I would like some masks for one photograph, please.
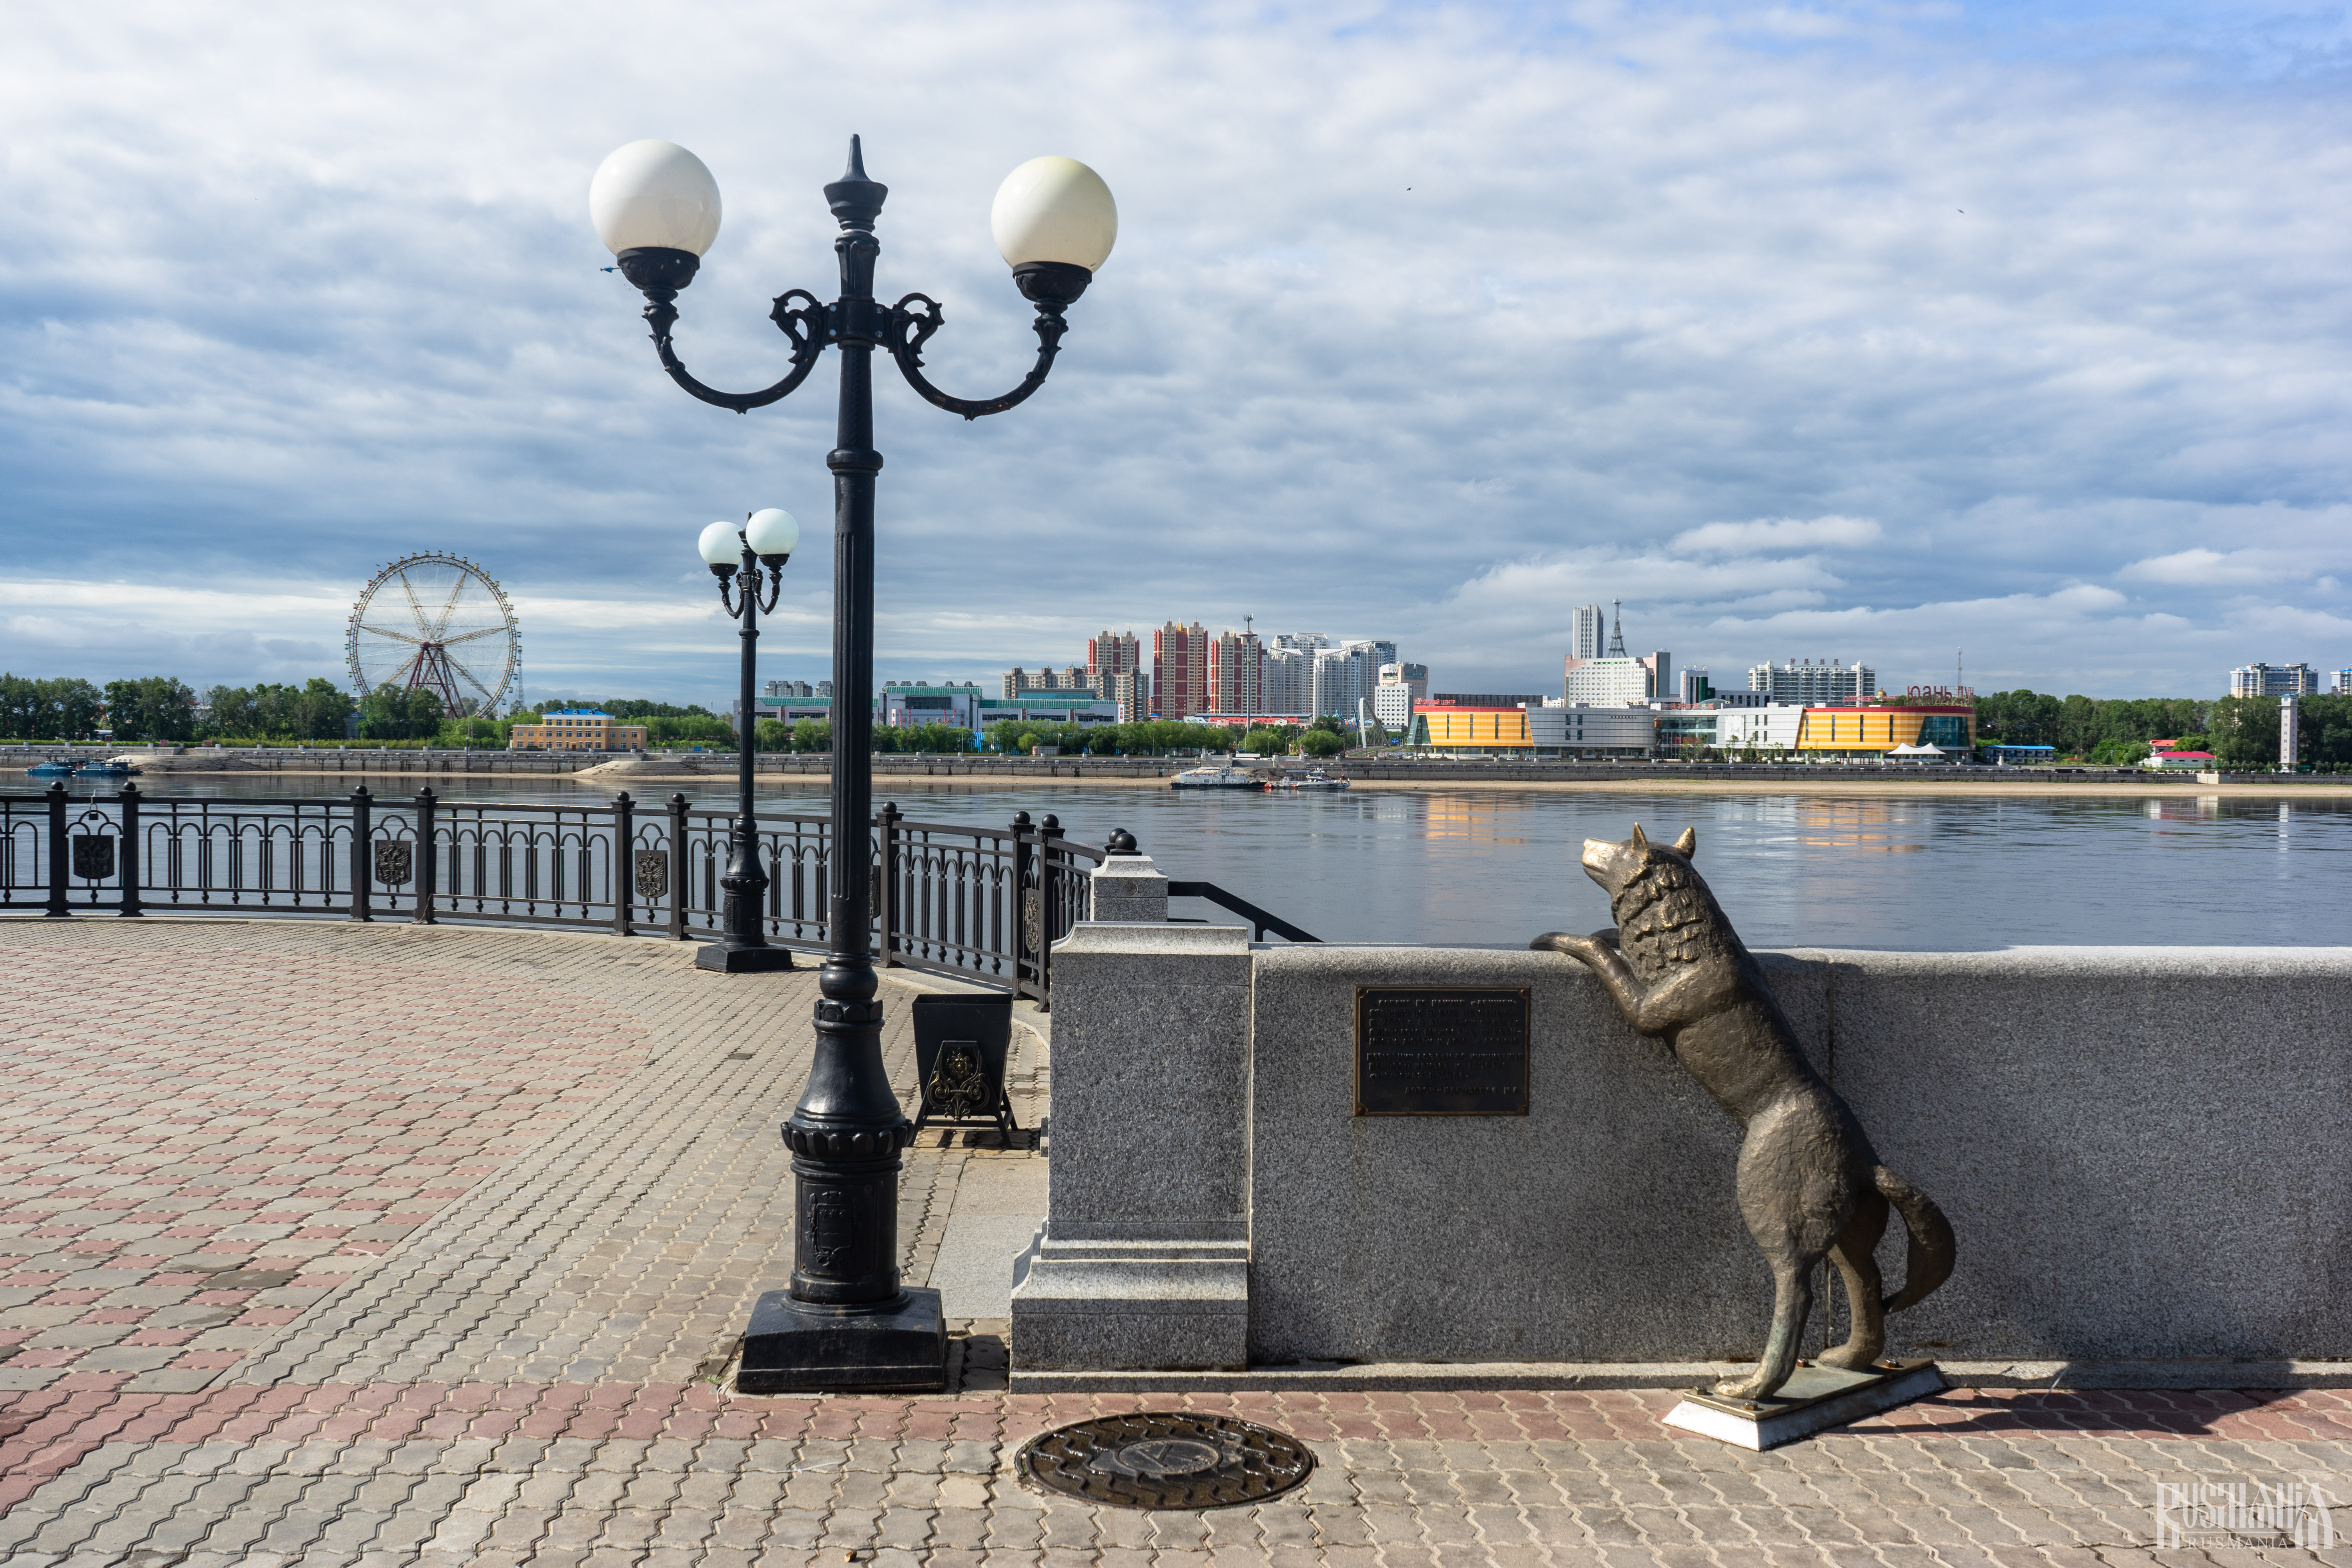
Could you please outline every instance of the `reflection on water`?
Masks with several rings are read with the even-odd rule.
[[[1636,820],[1657,837],[1697,828],[1697,863],[1751,944],[1944,950],[2038,944],[2336,945],[2352,936],[2352,801],[2313,796],[2284,800],[2189,795],[2083,797],[1579,794],[1478,790],[1278,797],[1139,787],[934,787],[884,777],[876,791],[915,820],[1002,826],[1018,811],[1057,815],[1070,837],[1097,845],[1114,826],[1129,827],[1171,877],[1216,882],[1330,941],[1519,944],[1546,929],[1587,930],[1611,924],[1601,894],[1580,871],[1577,856],[1586,837],[1622,837]],[[156,779],[140,781],[150,795],[282,796],[340,794],[333,779]],[[562,778],[450,779],[444,797],[577,802],[612,793]],[[814,780],[761,786],[763,810],[823,812],[826,797]],[[732,788],[719,779],[687,787],[696,804],[724,804]],[[406,791],[397,776],[370,786],[380,798]]]

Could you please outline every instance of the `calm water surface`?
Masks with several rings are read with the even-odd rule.
[[[1171,878],[1213,881],[1329,941],[1517,944],[1547,929],[1588,930],[1610,923],[1603,898],[1576,865],[1587,837],[1622,837],[1636,820],[1654,837],[1696,827],[1699,867],[1750,944],[1932,950],[2093,944],[2352,945],[2352,801],[2200,797],[2174,790],[2150,798],[1582,794],[1491,789],[1303,796],[1185,794],[1147,787],[938,787],[885,779],[877,787],[912,820],[1001,827],[1018,811],[1057,815],[1069,837],[1097,846],[1113,827],[1127,827]],[[557,803],[607,800],[610,791],[562,779],[449,780],[446,796]],[[203,780],[142,781],[151,795],[319,795],[338,793],[331,779]],[[824,812],[824,792],[798,782],[761,786],[761,809]],[[732,788],[711,781],[688,787],[698,805],[724,805]],[[403,791],[396,776],[369,786],[383,797]]]

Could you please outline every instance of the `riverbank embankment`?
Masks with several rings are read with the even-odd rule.
[[[1669,762],[1499,762],[1431,757],[1345,763],[1355,789],[1372,791],[1504,790],[1517,792],[1895,795],[1989,795],[2307,798],[2352,795],[2352,775],[2179,774],[2124,768],[1920,767],[1845,763],[1687,763]],[[428,783],[467,776],[554,776],[611,789],[732,781],[737,775],[737,757],[723,752],[637,753],[348,748],[140,748],[0,746],[0,780],[39,762],[120,758],[151,783],[178,774],[211,777],[255,774],[365,781],[388,775]],[[1165,788],[1171,775],[1199,763],[1193,757],[969,756],[875,753],[872,774],[896,786],[1001,787],[1008,784]],[[762,783],[822,782],[830,774],[831,757],[822,753],[762,753],[754,758],[755,777]],[[1297,766],[1295,760],[1244,762],[1244,767]]]

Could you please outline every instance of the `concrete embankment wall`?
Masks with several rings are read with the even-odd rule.
[[[659,752],[643,755],[580,752],[253,748],[189,747],[180,752],[97,746],[0,746],[0,773],[54,760],[79,761],[121,756],[139,766],[142,782],[181,773],[386,774],[425,776],[476,774],[573,775],[618,789],[631,787],[634,778],[652,783],[735,778],[738,765],[734,752]],[[871,760],[877,778],[1113,779],[1158,780],[1195,763],[1187,758],[957,757],[877,753]],[[824,754],[762,753],[754,758],[758,776],[824,779],[832,761]]]
[[[1055,1214],[1069,1201],[1097,1236],[1119,1232],[1105,1194],[1153,1194],[1138,1235],[1239,1224],[1246,1233],[1249,1362],[1682,1362],[1753,1358],[1769,1326],[1771,1284],[1734,1200],[1739,1132],[1657,1041],[1633,1035],[1587,970],[1565,957],[1512,949],[1300,946],[1251,949],[1245,1005],[1190,1007],[1173,1030],[1168,997],[1213,994],[1179,973],[1239,955],[1169,953],[1164,927],[1134,957],[1098,950],[1134,927],[1094,926],[1055,966]],[[1924,1303],[1892,1319],[1892,1351],[1962,1361],[2282,1361],[2352,1357],[2352,950],[2079,948],[1952,953],[1797,952],[1759,955],[1814,1064],[1853,1108],[1884,1161],[1939,1204],[1958,1235],[1958,1272]],[[1527,986],[1533,1001],[1528,1115],[1360,1118],[1352,1112],[1358,987]],[[1246,1182],[1204,1184],[1199,1150],[1244,1127]],[[1879,1256],[1892,1289],[1904,1271],[1904,1230],[1893,1219]],[[1127,1092],[1074,1093],[1095,1072]],[[1173,1212],[1167,1196],[1196,1192],[1202,1213]],[[1825,1343],[1818,1308],[1807,1351]],[[1154,1010],[1121,1007],[1126,989]]]

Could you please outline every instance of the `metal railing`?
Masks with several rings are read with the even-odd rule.
[[[679,794],[656,805],[618,793],[608,804],[549,805],[439,800],[429,788],[411,797],[375,797],[364,786],[332,798],[147,798],[134,784],[78,799],[60,782],[42,794],[0,794],[0,913],[338,915],[351,920],[520,924],[694,939],[719,933],[731,812],[693,806]],[[1066,839],[1053,815],[1034,824],[1024,811],[1003,830],[914,822],[887,804],[875,816],[866,858],[872,913],[867,949],[879,963],[975,978],[1042,1001],[1050,994],[1051,947],[1086,913],[1088,872],[1105,851]],[[753,818],[770,883],[765,918],[769,941],[799,951],[826,949],[829,879],[837,874],[828,817],[761,813]]]

